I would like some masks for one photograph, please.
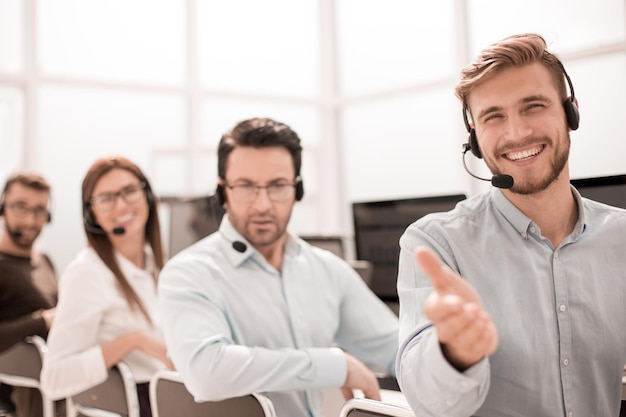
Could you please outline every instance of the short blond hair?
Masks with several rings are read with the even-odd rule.
[[[563,101],[567,99],[567,90],[565,80],[565,70],[560,60],[553,54],[548,51],[546,41],[538,34],[527,33],[514,35],[501,40],[484,49],[478,56],[475,61],[462,69],[460,80],[455,88],[455,94],[461,100],[463,107],[467,108],[468,97],[476,86],[488,80],[505,69],[519,67],[538,62],[544,65],[551,73],[554,83]]]

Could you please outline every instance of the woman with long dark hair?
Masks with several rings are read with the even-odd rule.
[[[104,381],[110,368],[122,360],[131,368],[137,383],[142,417],[150,415],[148,383],[152,375],[159,369],[172,367],[167,355],[156,315],[157,306],[156,285],[158,274],[165,261],[161,240],[157,204],[149,182],[138,166],[123,156],[99,158],[88,170],[82,185],[83,221],[89,245],[80,251],[61,276],[56,316],[48,338],[48,350],[41,376],[42,388],[54,399],[75,395]]]

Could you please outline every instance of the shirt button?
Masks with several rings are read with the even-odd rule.
[[[452,406],[453,404],[454,403],[450,400],[446,400],[446,404],[449,406]]]
[[[559,257],[559,252],[555,252],[554,256],[557,260]]]
[[[563,304],[561,304],[559,308],[559,309],[561,312],[565,312],[567,310],[567,306]]]
[[[566,366],[569,364],[569,361],[566,357],[563,361],[563,365]]]
[[[530,230],[531,233],[535,233],[536,231],[535,227],[533,227],[531,226],[529,230]]]
[[[465,379],[462,379],[460,382],[462,387],[467,387],[469,385],[469,381]]]
[[[525,239],[527,238],[527,237],[526,233],[521,233],[521,237]]]
[[[571,411],[569,412],[568,413],[568,417],[572,417],[573,413]]]

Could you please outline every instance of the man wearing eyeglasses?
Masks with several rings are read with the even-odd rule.
[[[46,254],[34,251],[33,247],[44,226],[51,220],[49,209],[50,201],[50,186],[40,175],[27,172],[21,172],[9,177],[0,196],[0,215],[3,221],[3,227],[0,233],[0,354],[28,336],[35,335],[46,337],[54,316],[57,299],[57,279],[53,265]],[[1,402],[10,406],[12,398],[18,416],[41,416],[43,412],[40,394],[36,389],[4,386],[0,387]]]
[[[285,124],[266,118],[256,118],[241,122],[223,136],[218,147],[218,187],[216,193],[226,211],[220,230],[181,252],[168,262],[159,277],[159,296],[166,343],[176,368],[181,374],[187,388],[198,401],[212,401],[258,392],[271,398],[278,416],[313,417],[322,415],[325,388],[341,387],[345,397],[350,399],[353,389],[360,389],[367,398],[380,399],[378,380],[372,370],[394,376],[394,362],[398,344],[398,322],[392,311],[373,294],[351,266],[328,251],[313,247],[286,230],[294,204],[303,197],[304,189],[300,174],[302,149],[298,135]]]

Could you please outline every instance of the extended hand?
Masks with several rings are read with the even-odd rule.
[[[480,298],[472,286],[465,280],[441,262],[436,253],[426,247],[416,249],[416,256],[417,261],[429,278],[433,286],[434,290],[427,300],[424,309],[425,316],[433,322],[444,354],[448,361],[459,371],[463,371],[494,352],[498,345],[498,335],[496,327],[482,305]]]

